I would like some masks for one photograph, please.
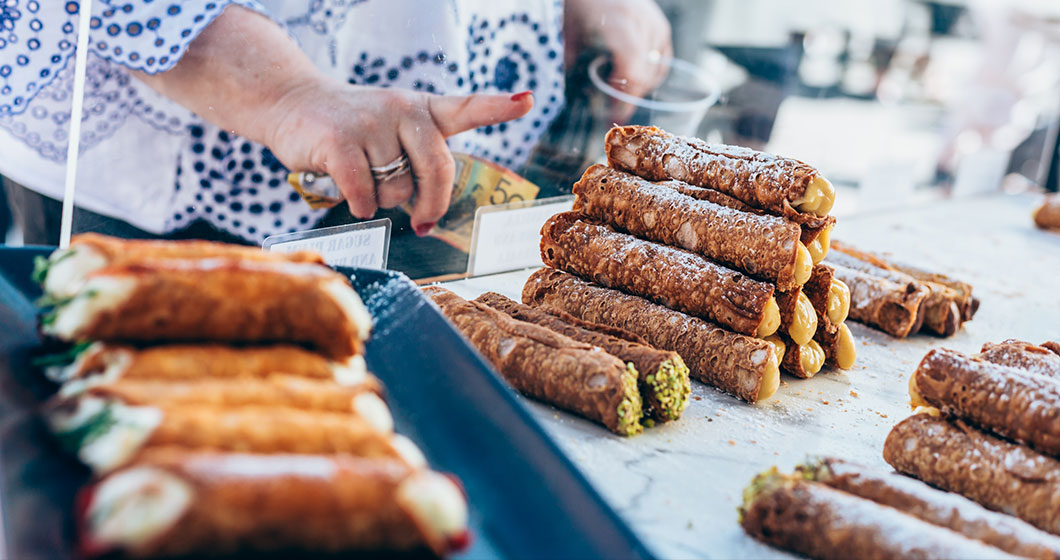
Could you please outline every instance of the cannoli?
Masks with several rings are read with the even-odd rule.
[[[113,382],[89,387],[81,395],[116,400],[131,405],[151,405],[162,406],[185,405],[205,405],[219,407],[261,406],[290,407],[299,409],[351,413],[367,418],[373,418],[373,424],[391,432],[394,426],[386,404],[368,385],[342,386],[331,381],[281,374],[274,374],[264,378],[209,378],[177,382],[154,379],[120,379]]]
[[[911,277],[899,272],[882,269],[834,250],[829,256],[827,264],[834,269],[836,277],[849,288],[850,295],[849,318],[882,330],[895,337],[902,338],[918,331],[923,322],[922,303],[930,292],[929,288]]]
[[[817,458],[799,466],[796,473],[801,478],[822,483],[840,491],[893,508],[932,524],[949,529],[1017,556],[1050,560],[1060,558],[1060,538],[1040,530],[1014,517],[990,511],[967,499],[956,494],[937,490],[912,478],[896,473],[883,473],[837,458]]]
[[[347,453],[360,456],[400,458],[412,465],[420,466],[425,462],[419,450],[407,439],[387,431],[393,424],[388,410],[373,407],[365,410],[366,416],[280,407],[248,406],[228,408],[200,405],[139,406],[127,404],[119,399],[87,396],[52,402],[45,413],[48,423],[64,447],[76,453],[79,459],[96,472],[107,472],[136,459],[147,448],[172,445],[190,448],[267,453]]]
[[[989,362],[1000,365],[1018,368],[1040,375],[1060,379],[1060,354],[1055,353],[1044,347],[1013,339],[998,343],[985,343],[977,357]]]
[[[1060,534],[1060,484],[1060,462],[1021,445],[1005,441],[980,432],[958,420],[951,422],[933,414],[921,413],[907,418],[895,426],[886,438],[883,451],[884,460],[897,470],[944,490],[958,493],[990,509],[1018,517],[1039,528],[1055,534]]]
[[[448,290],[438,287],[423,288],[449,319],[492,364],[515,389],[526,395],[578,414],[602,424],[618,435],[630,436],[641,431],[642,401],[637,386],[638,373],[634,367],[592,345],[576,341],[544,327],[515,319],[482,303],[465,300]]]
[[[817,264],[825,258],[830,248],[830,237],[836,221],[834,216],[820,216],[804,213],[783,217],[800,226],[801,230],[800,240],[810,254],[813,264]],[[680,181],[670,180],[655,183],[675,190],[687,196],[737,210],[742,212],[760,215],[771,215],[770,212],[750,206],[728,195],[713,189],[694,186]]]
[[[949,558],[1016,558],[1011,555],[978,541],[903,513],[899,510],[836,490],[826,485],[779,474],[775,468],[756,476],[745,490],[740,513],[740,524],[749,535],[772,546],[821,560],[857,558],[861,560],[903,558],[908,559]]]
[[[850,369],[856,360],[856,346],[852,333],[844,322],[849,312],[850,302],[850,293],[848,287],[841,281],[834,277],[834,269],[827,265],[817,264],[811,278],[803,287],[802,291],[810,301],[818,317],[818,325],[814,338],[825,354],[827,365],[841,369]]]
[[[1040,452],[1052,455],[1060,455],[1060,423],[1056,422],[1060,409],[1060,384],[1051,378],[1033,374],[1020,369],[999,365],[966,356],[952,350],[936,348],[930,351],[919,364],[910,381],[911,404],[925,404],[966,420],[1005,437],[1026,443]]]
[[[41,258],[37,263],[34,276],[46,293],[57,299],[67,298],[76,294],[82,284],[92,272],[106,267],[162,259],[192,260],[220,258],[245,261],[285,262],[324,264],[320,254],[306,251],[292,253],[264,252],[261,248],[194,240],[167,241],[151,240],[129,240],[93,233],[84,233],[73,237],[68,248],[54,251],[47,259]]]
[[[713,145],[695,138],[675,136],[655,127],[626,126],[612,128],[606,136],[605,145],[608,161],[614,167],[654,181],[673,179],[723,192],[749,205],[785,216],[807,213],[819,216],[827,216],[835,201],[835,188],[816,169],[802,162],[735,146]]]
[[[694,378],[751,403],[770,398],[779,386],[779,360],[775,347],[771,342],[730,332],[712,323],[653,303],[645,299],[595,285],[565,272],[547,268],[536,271],[527,281],[522,292],[523,302],[546,311],[567,313],[581,320],[605,325],[635,333],[656,348],[677,352],[684,360]]]
[[[1043,343],[1040,346],[1054,353],[1055,354],[1060,355],[1060,342],[1052,341],[1047,341]]]
[[[252,553],[301,551],[314,553],[423,551],[441,555],[464,548],[469,543],[467,502],[460,487],[447,476],[425,469],[412,469],[400,461],[362,458],[346,455],[269,455],[162,448],[145,453],[138,462],[107,476],[85,488],[78,496],[78,520],[81,550],[87,558],[120,551],[129,557],[196,557]]]
[[[832,241],[832,249],[875,267],[862,270],[870,273],[881,269],[903,274],[927,286],[930,291],[923,303],[923,328],[940,336],[950,336],[958,330],[965,321],[971,320],[979,306],[979,300],[972,295],[972,286],[941,274],[929,272],[916,267],[890,262],[877,255],[859,250],[842,242]],[[907,281],[905,276],[894,275],[890,278],[898,282]]]
[[[1044,229],[1055,229],[1060,228],[1060,195],[1056,194],[1046,196],[1042,203],[1032,212],[1032,217],[1037,227]]]
[[[67,360],[54,362],[43,370],[52,381],[66,382],[61,391],[72,394],[86,386],[113,382],[120,379],[140,379],[166,381],[184,381],[226,378],[264,378],[277,373],[332,381],[344,386],[363,386],[369,391],[381,392],[381,383],[367,371],[364,356],[356,355],[340,361],[329,360],[320,354],[290,345],[235,347],[217,344],[174,344],[140,348],[119,344],[97,342],[78,346],[79,352],[64,356]]]
[[[802,292],[801,288],[788,292],[776,292],[775,298],[777,302],[781,318],[781,326],[779,332],[799,345],[805,345],[811,342],[818,327],[818,320],[816,311],[806,294]]]
[[[600,164],[590,167],[573,187],[575,196],[574,210],[584,216],[645,239],[685,249],[724,265],[776,284],[779,290],[792,290],[808,281],[812,269],[811,255],[801,240],[801,230],[797,225],[779,217],[738,211],[707,201],[697,200],[663,184],[657,184]]]
[[[333,359],[343,359],[363,353],[363,340],[367,340],[371,326],[371,316],[345,277],[324,267],[310,264],[238,261],[205,259],[197,261],[170,260],[105,268],[92,273],[73,297],[58,303],[41,320],[43,332],[64,340],[182,341],[203,340],[234,342],[294,342],[308,344]]]
[[[801,345],[795,343],[789,339],[784,339],[786,349],[781,364],[781,368],[790,374],[803,379],[811,378],[821,370],[826,360],[826,354],[818,342],[810,339],[807,344]]]
[[[592,280],[601,285],[650,299],[673,309],[712,320],[741,334],[767,336],[780,328],[780,313],[774,295],[775,287],[768,283],[754,280],[741,273],[723,267],[690,252],[642,240],[629,235],[616,232],[609,227],[580,219],[578,213],[568,212],[552,216],[542,228],[541,250],[543,262],[548,266],[567,271]]]
[[[596,346],[625,362],[633,364],[638,372],[644,415],[654,420],[665,422],[679,418],[688,404],[690,392],[688,369],[680,355],[672,351],[661,350],[645,344],[624,339],[593,329],[594,325],[578,322],[570,322],[559,317],[514,301],[500,294],[489,292],[478,297],[475,301],[487,305],[516,319],[542,326],[580,342]]]

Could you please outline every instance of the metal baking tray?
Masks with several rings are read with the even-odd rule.
[[[649,558],[653,556],[540,427],[517,397],[404,275],[387,271],[338,269],[349,276],[375,318],[375,330],[365,353],[370,370],[383,380],[398,430],[418,442],[434,468],[458,475],[469,497],[473,545],[461,558]],[[0,248],[0,521],[0,558],[69,558],[75,556],[72,506],[76,491],[88,478],[87,470],[57,448],[37,413],[40,402],[56,390],[29,363],[40,345],[33,302],[40,291],[30,279],[33,257],[50,253],[52,247]]]

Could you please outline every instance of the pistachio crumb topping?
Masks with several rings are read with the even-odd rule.
[[[749,484],[743,491],[742,495],[743,501],[738,509],[739,517],[739,521],[742,522],[746,513],[750,508],[754,501],[764,495],[772,492],[784,486],[790,482],[792,478],[790,475],[785,475],[779,472],[775,465],[769,469],[756,475]]]
[[[627,363],[625,373],[622,379],[623,393],[624,397],[620,403],[617,410],[619,421],[617,432],[622,435],[629,436],[639,433],[642,429],[641,421],[643,413],[641,396],[637,386],[638,374],[636,369],[631,363]]]

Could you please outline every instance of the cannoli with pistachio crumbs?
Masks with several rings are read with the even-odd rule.
[[[553,215],[542,228],[541,250],[543,262],[548,266],[576,274],[604,286],[647,298],[670,308],[714,321],[740,334],[768,336],[780,328],[780,312],[774,295],[775,287],[714,263],[694,253],[640,239],[614,231],[610,227],[581,219],[576,212]]]
[[[545,268],[534,272],[526,282],[522,295],[523,303],[553,313],[567,313],[579,319],[632,332],[657,348],[677,352],[688,366],[692,377],[746,401],[753,403],[772,397],[779,386],[779,359],[776,346],[767,340],[736,334],[708,321],[676,311],[641,298],[596,285],[559,270]]]
[[[1060,383],[1052,378],[966,356],[956,351],[938,348],[930,351],[922,360],[913,375],[910,384],[911,401],[924,403],[1005,437],[1026,443],[1040,452],[1052,455],[1060,455]]]
[[[655,127],[637,126],[613,127],[605,137],[605,150],[611,166],[654,181],[672,179],[721,191],[751,206],[785,216],[791,216],[806,213],[822,217],[830,212],[835,198],[835,188],[816,169],[800,161],[735,146],[709,144],[696,138],[675,136]]]
[[[678,419],[688,405],[690,392],[688,369],[680,355],[672,351],[661,350],[645,344],[628,340],[593,329],[591,324],[573,323],[544,311],[514,301],[498,293],[489,292],[479,296],[475,301],[485,304],[518,320],[539,325],[580,342],[596,346],[625,362],[633,364],[638,373],[644,416],[656,421],[664,422]]]
[[[363,341],[368,338],[372,320],[367,310],[344,276],[325,267],[312,264],[205,259],[192,261],[172,260],[108,267],[91,273],[74,296],[55,304],[41,319],[42,332],[64,340],[149,341],[204,341],[257,343],[290,342],[307,344],[329,357],[338,360],[363,353]]]
[[[896,425],[887,436],[883,451],[884,460],[897,470],[941,489],[958,493],[990,509],[1015,516],[1041,529],[1054,534],[1060,534],[1060,487],[1060,462],[1026,447],[985,434],[958,420],[950,421],[934,414],[920,413],[909,417]]]
[[[638,237],[691,251],[726,266],[776,284],[779,290],[793,290],[808,281],[812,268],[811,255],[801,240],[801,230],[796,224],[779,217],[742,211],[691,197],[663,184],[657,184],[600,164],[590,167],[572,188],[576,198],[573,209],[582,215]]]
[[[391,432],[393,422],[388,409],[375,407],[365,408],[364,415],[271,406],[246,406],[230,408],[203,405],[171,404],[156,406],[131,405],[112,397],[84,396],[76,399],[61,399],[50,403],[45,415],[50,427],[64,447],[75,453],[79,459],[97,473],[107,472],[137,459],[145,450],[161,446],[176,446],[200,449],[265,453],[346,453],[359,456],[401,459],[414,466],[426,464],[422,454],[408,439]]]
[[[578,414],[603,425],[616,434],[629,436],[641,432],[642,402],[637,386],[638,374],[635,368],[595,346],[574,340],[544,327],[515,319],[482,303],[466,300],[441,287],[428,287],[423,289],[447,317],[516,390],[528,396]]]
[[[989,362],[1000,365],[1018,368],[1040,375],[1060,379],[1060,355],[1043,346],[1038,346],[1025,342],[1013,339],[1009,339],[999,343],[985,343],[977,357]]]
[[[78,520],[81,553],[88,558],[118,552],[128,557],[198,557],[246,553],[305,552],[335,554],[361,551],[375,554],[417,551],[443,555],[465,548],[469,542],[467,501],[461,489],[451,477],[388,459],[369,459],[342,454],[315,455],[227,453],[168,447],[146,452],[136,463],[108,475],[86,487],[78,497]]]
[[[1060,537],[1039,530],[1017,518],[988,510],[957,494],[937,490],[913,478],[893,472],[882,472],[838,458],[823,457],[810,459],[797,467],[796,473],[800,478],[825,484],[837,490],[893,508],[932,524],[949,529],[1017,556],[1050,560],[1060,559]]]
[[[835,270],[835,277],[848,287],[850,294],[849,318],[876,328],[898,338],[903,338],[918,331],[924,320],[922,303],[931,291],[928,287],[905,274],[881,269],[837,251],[831,251],[826,263]]]
[[[756,476],[744,491],[740,514],[741,525],[749,535],[769,545],[817,559],[864,559],[995,558],[1017,558],[1000,550],[952,531],[921,520],[890,507],[837,490],[823,484],[780,474],[774,468]]]
[[[255,247],[195,240],[146,240],[124,239],[93,233],[84,233],[73,236],[68,248],[56,250],[48,257],[37,261],[34,277],[42,286],[44,292],[57,300],[73,296],[91,273],[97,270],[111,266],[163,259],[194,260],[219,258],[246,261],[309,263],[323,265],[322,257],[317,253],[306,251],[290,253],[267,252]]]
[[[377,378],[367,372],[365,359],[361,354],[338,360],[331,360],[318,353],[295,346],[283,344],[239,347],[217,344],[171,344],[143,347],[111,343],[96,342],[79,346],[75,351],[59,357],[44,368],[45,372],[52,381],[65,382],[61,389],[64,394],[71,395],[88,386],[128,379],[165,381],[191,381],[205,379],[252,379],[265,378],[277,373],[321,380],[329,380],[344,386],[362,386],[367,390],[381,394],[382,387]]]
[[[1032,213],[1032,217],[1036,226],[1042,229],[1060,229],[1060,195],[1056,194],[1046,196],[1042,202]]]

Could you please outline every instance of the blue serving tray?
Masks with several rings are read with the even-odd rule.
[[[420,445],[434,468],[458,475],[468,493],[474,541],[470,550],[457,557],[478,558],[650,558],[654,557],[565,456],[493,370],[404,275],[386,271],[338,269],[350,277],[375,319],[375,329],[366,349],[367,366],[384,382],[398,429]],[[50,253],[51,247],[12,248],[0,246],[0,514],[3,524],[0,558],[69,558],[74,556],[74,533],[71,511],[75,492],[88,478],[87,470],[57,448],[37,414],[37,407],[56,389],[28,364],[32,353],[40,348],[33,302],[40,290],[30,279],[33,257]]]

